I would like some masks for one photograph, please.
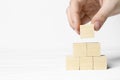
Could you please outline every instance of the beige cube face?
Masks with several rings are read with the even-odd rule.
[[[92,70],[93,68],[93,58],[91,57],[80,57],[80,70]]]
[[[71,56],[67,56],[66,59],[66,69],[69,70],[79,70],[79,57]]]
[[[106,56],[102,56],[98,57],[93,57],[94,59],[94,70],[102,70],[107,69],[107,60]]]
[[[85,44],[87,44],[87,56],[100,56],[100,44],[97,42],[90,42]]]
[[[83,38],[93,38],[94,36],[94,25],[92,24],[89,24],[85,25],[80,25],[80,37]]]
[[[86,43],[74,43],[73,46],[73,52],[74,56],[86,56]]]

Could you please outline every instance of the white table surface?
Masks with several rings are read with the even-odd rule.
[[[72,71],[66,71],[65,68],[65,60],[66,52],[68,51],[44,51],[46,52],[41,51],[29,50],[30,51],[24,50],[0,50],[0,80],[120,80],[120,50],[113,50],[115,51],[107,50],[102,52],[104,52],[108,59],[108,64],[110,68],[107,70],[90,70]]]

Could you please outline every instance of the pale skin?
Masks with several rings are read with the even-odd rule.
[[[120,14],[120,0],[71,0],[69,5],[67,9],[67,14],[68,20],[70,25],[73,29],[74,30],[79,34],[80,34],[80,27],[78,26],[83,25],[89,22],[90,20],[93,25],[94,23],[94,28],[97,32],[100,29],[108,17],[118,14]]]

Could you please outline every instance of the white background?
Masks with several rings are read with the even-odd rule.
[[[120,15],[115,16],[108,19],[99,32],[96,32],[96,35],[94,39],[82,40],[80,38],[69,26],[66,15],[66,9],[69,3],[69,0],[0,0],[0,79],[3,80],[35,80],[33,79],[40,80],[48,80],[52,79],[54,80],[58,79],[67,80],[81,79],[86,80],[94,80],[98,79],[107,80],[116,80],[120,79],[119,75],[118,74],[120,71],[119,65],[120,57],[120,36],[119,38],[120,30]],[[84,41],[96,41],[101,43],[102,53],[103,54],[107,55],[109,60],[109,64],[111,64],[112,68],[106,71],[75,71],[67,72],[65,69],[65,55],[69,55],[72,54],[72,44],[75,42],[82,42]]]

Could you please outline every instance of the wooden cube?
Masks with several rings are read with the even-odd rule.
[[[74,43],[73,46],[73,52],[74,56],[86,56],[86,43]]]
[[[87,56],[100,56],[100,44],[97,42],[90,42],[86,43],[87,45]]]
[[[107,60],[106,56],[101,56],[99,57],[93,57],[94,59],[94,64],[93,62],[94,66],[94,70],[103,70],[107,69]]]
[[[93,58],[91,57],[80,57],[80,70],[92,70],[93,68]]]
[[[79,70],[79,57],[73,56],[67,56],[66,59],[66,69],[69,70]]]
[[[93,38],[94,36],[94,25],[92,24],[89,24],[85,25],[80,25],[80,37],[83,38]]]

